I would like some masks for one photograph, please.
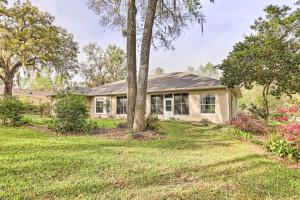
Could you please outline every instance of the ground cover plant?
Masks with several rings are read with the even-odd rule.
[[[200,127],[175,121],[160,122],[159,131],[166,137],[162,140],[138,141],[133,139],[121,140],[115,140],[90,136],[76,136],[54,135],[28,129],[23,127],[15,128],[6,128],[0,127],[0,199],[129,199],[195,199],[199,198],[206,199],[298,199],[300,195],[300,170],[287,167],[278,161],[270,159],[268,154],[258,146],[232,137],[225,128],[217,126]]]

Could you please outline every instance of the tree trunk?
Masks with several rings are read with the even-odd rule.
[[[145,122],[146,104],[147,84],[148,80],[149,62],[150,50],[151,46],[153,26],[155,17],[157,4],[158,0],[148,0],[148,6],[145,20],[141,49],[140,60],[140,64],[137,89],[137,94],[135,110],[135,114],[134,123],[133,127],[134,131],[143,131],[145,128]]]
[[[5,74],[4,81],[4,96],[12,96],[13,80],[13,73],[8,72],[8,73]]]
[[[127,81],[128,85],[127,104],[127,123],[130,128],[134,127],[133,126],[134,117],[135,113],[136,95],[137,90],[136,65],[136,13],[135,0],[128,0],[127,26]]]
[[[268,125],[269,117],[269,100],[268,102],[269,88],[270,86],[268,85],[263,88],[263,92],[264,108],[264,116],[265,124]]]

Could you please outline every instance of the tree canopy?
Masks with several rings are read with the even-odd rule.
[[[156,67],[154,70],[154,75],[161,75],[165,74],[165,72],[164,68],[160,67]]]
[[[220,72],[219,72],[217,67],[216,67],[210,62],[208,62],[208,63],[204,65],[200,65],[197,71],[197,74],[211,78],[216,78],[216,79],[220,78]]]
[[[221,80],[228,86],[241,85],[250,90],[255,85],[259,85],[263,87],[263,96],[265,100],[265,119],[267,120],[269,114],[268,107],[268,95],[271,94],[278,96],[284,94],[290,95],[300,91],[300,61],[299,57],[300,41],[300,10],[298,5],[295,10],[287,6],[280,6],[270,5],[264,9],[266,16],[258,18],[251,27],[253,31],[253,34],[244,37],[243,42],[238,42],[228,56],[219,67],[223,72]]]
[[[11,95],[13,80],[21,68],[25,72],[30,72],[47,68],[55,72],[64,76],[70,76],[77,70],[77,62],[78,44],[73,40],[73,36],[61,27],[53,25],[54,18],[48,13],[39,11],[37,7],[33,6],[28,0],[23,3],[16,1],[11,7],[6,3],[0,3],[0,79],[2,79],[5,85],[5,95]]]
[[[104,52],[96,43],[91,43],[85,46],[83,50],[86,55],[86,61],[80,64],[80,72],[84,81],[84,84],[89,87],[94,87],[120,80],[125,79],[126,75],[126,67],[125,63],[126,59],[126,55],[124,51],[120,48],[115,45],[109,45]]]

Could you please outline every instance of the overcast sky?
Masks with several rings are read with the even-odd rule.
[[[264,15],[263,10],[266,5],[273,4],[281,5],[283,4],[292,5],[296,0],[215,0],[215,4],[209,3],[209,0],[203,0],[203,13],[206,17],[206,22],[204,26],[204,35],[201,34],[201,30],[199,26],[190,27],[174,44],[176,50],[160,50],[151,52],[150,65],[152,69],[159,66],[164,68],[166,72],[179,71],[185,71],[188,66],[198,67],[200,64],[204,64],[209,61],[215,64],[220,63],[228,54],[235,43],[241,40],[244,34],[249,34],[250,30],[250,26],[256,18]],[[48,12],[56,18],[55,23],[67,29],[69,32],[74,34],[75,40],[80,44],[80,49],[90,42],[97,42],[102,48],[106,48],[110,44],[116,44],[125,49],[125,40],[119,32],[114,32],[104,27],[99,24],[99,17],[87,8],[87,0],[32,0],[33,5],[37,6],[42,10]],[[85,57],[81,54],[78,59],[82,61]],[[13,2],[14,0],[8,1]]]

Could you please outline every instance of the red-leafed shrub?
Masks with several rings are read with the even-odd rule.
[[[267,128],[262,121],[255,116],[251,115],[242,115],[236,118],[231,121],[231,125],[241,130],[249,132],[253,134],[266,134],[267,132]]]
[[[291,142],[300,150],[300,123],[293,123],[286,125],[282,125],[278,127],[278,129],[282,136],[286,139]]]
[[[291,106],[293,107],[285,108],[279,108],[277,109],[277,113],[275,115],[273,119],[276,121],[281,122],[286,122],[296,114],[299,110],[300,109],[296,106]]]

